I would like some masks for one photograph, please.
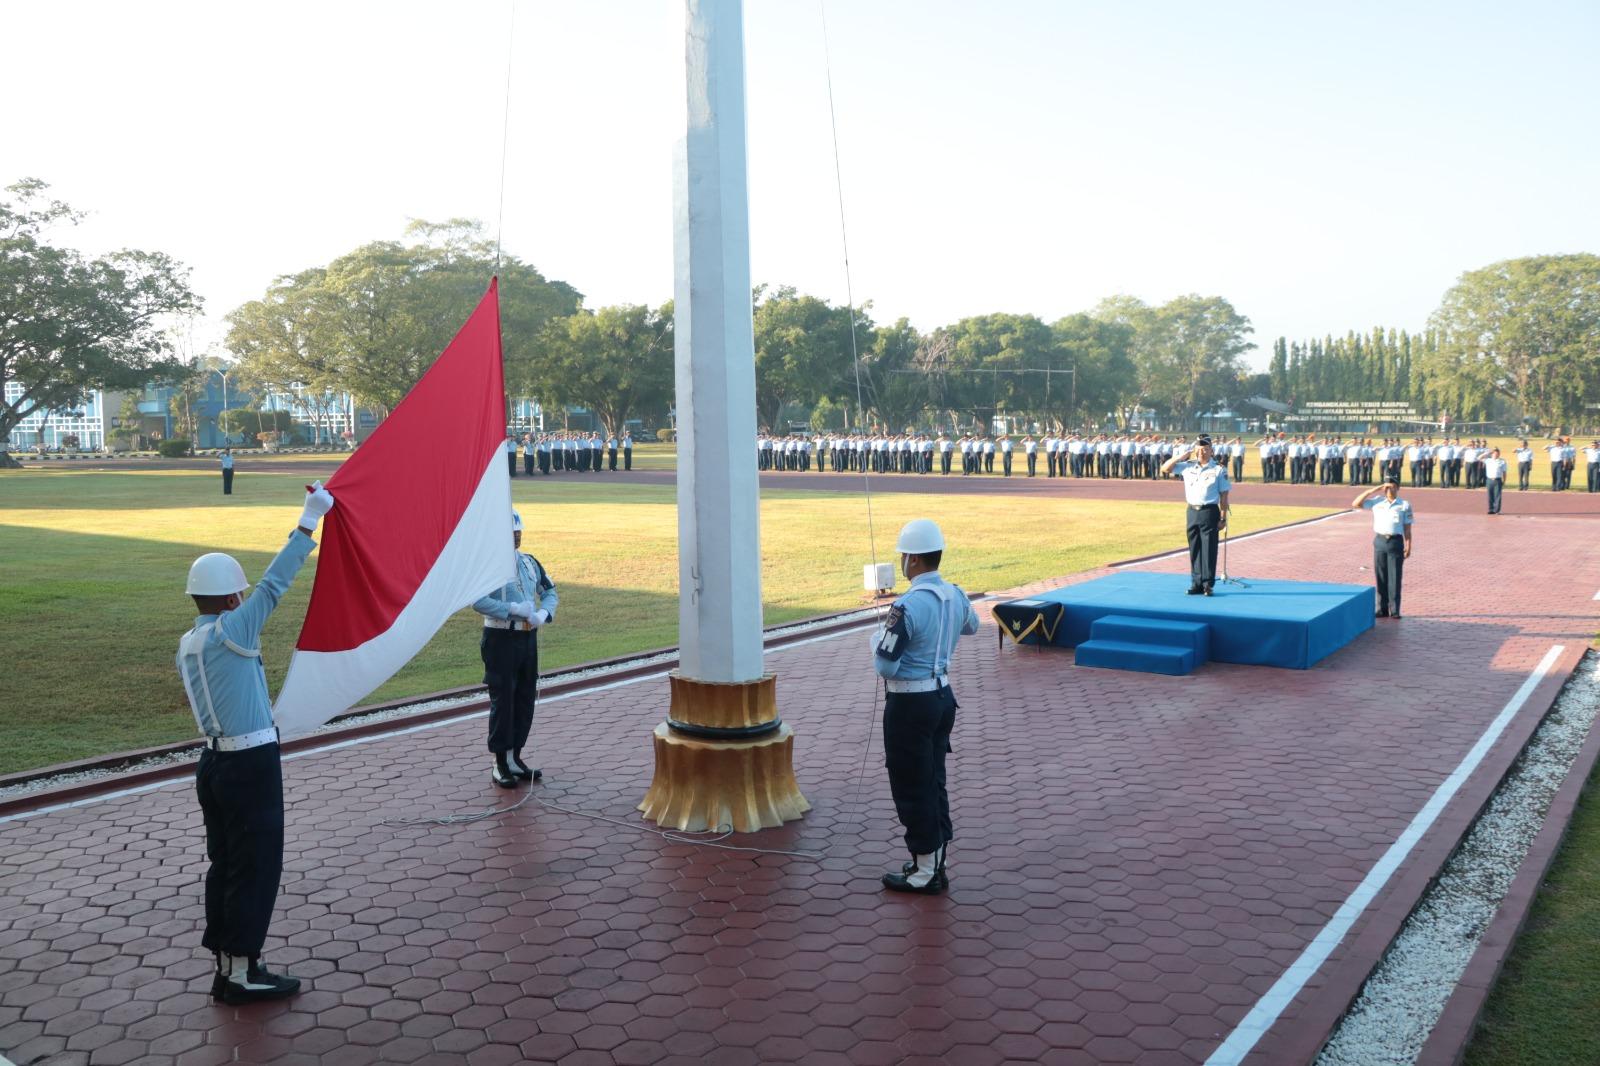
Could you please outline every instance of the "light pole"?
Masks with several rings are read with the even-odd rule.
[[[222,384],[222,407],[217,419],[218,428],[223,432],[225,445],[231,444],[229,432],[222,428],[221,422],[228,409],[228,380],[231,370],[225,371],[213,366],[210,371],[220,377]]]

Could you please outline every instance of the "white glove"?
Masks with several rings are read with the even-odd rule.
[[[542,609],[530,610],[529,618],[530,623],[536,628],[542,627],[550,621],[550,616],[548,612]]]
[[[516,619],[531,620],[532,610],[532,604],[524,602],[511,603],[507,608],[510,619]]]
[[[334,507],[335,501],[332,495],[317,480],[308,490],[304,508],[298,524],[302,528],[314,531],[322,517]]]

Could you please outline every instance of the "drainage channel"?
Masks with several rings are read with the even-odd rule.
[[[1317,1058],[1315,1066],[1410,1066],[1415,1062],[1523,862],[1600,711],[1600,653],[1590,650],[1473,826],[1410,917]]]

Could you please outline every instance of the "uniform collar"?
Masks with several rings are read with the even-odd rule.
[[[912,579],[911,584],[914,587],[920,584],[927,584],[943,580],[940,576],[939,571],[935,571],[925,572]]]

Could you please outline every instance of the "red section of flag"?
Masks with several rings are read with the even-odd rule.
[[[462,516],[492,457],[505,445],[505,408],[497,278],[450,344],[405,398],[326,484],[337,504],[324,521],[315,585],[297,648],[308,651],[341,651],[355,648],[389,629],[435,563]]]

